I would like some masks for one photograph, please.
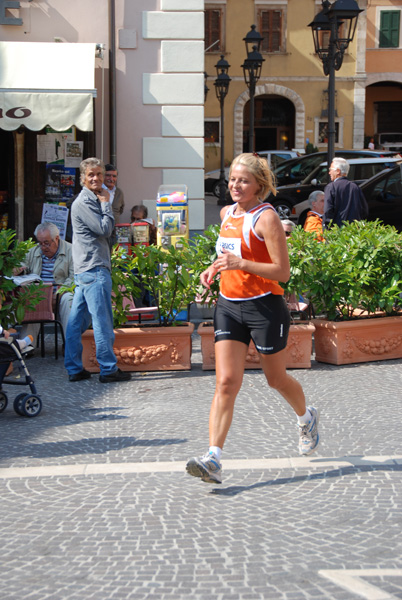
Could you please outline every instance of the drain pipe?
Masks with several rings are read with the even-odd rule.
[[[115,25],[115,0],[109,0],[109,22],[110,26],[109,37],[109,109],[110,145],[110,163],[116,166],[117,161],[116,142],[116,56]]]

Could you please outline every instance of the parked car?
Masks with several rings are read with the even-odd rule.
[[[272,170],[279,166],[283,162],[292,158],[296,158],[300,156],[299,152],[287,150],[265,150],[257,152],[260,156],[266,158]],[[219,183],[220,173],[220,169],[219,169],[205,173],[205,192],[213,193],[215,196],[220,197],[220,191]],[[225,167],[225,177],[226,189],[228,184],[229,167]]]
[[[286,219],[292,218],[298,221],[302,213],[293,214],[293,206],[303,204],[302,210],[307,212],[308,206],[307,201],[311,192],[318,190],[323,190],[329,181],[327,162],[323,162],[304,179],[301,184],[297,184],[277,187],[277,196],[269,194],[266,200],[274,206],[281,218]],[[385,169],[394,167],[400,159],[391,157],[389,158],[378,158],[369,157],[348,160],[350,167],[348,179],[359,184]]]
[[[385,224],[394,226],[400,231],[402,231],[402,161],[392,169],[388,170],[373,177],[365,182],[360,186],[366,198],[369,208],[369,220],[379,219]]]
[[[398,152],[402,151],[402,133],[389,132],[391,133],[382,133],[378,134],[378,145],[381,150],[384,150]]]
[[[274,173],[277,186],[296,184],[301,182],[320,164],[327,158],[327,152],[317,152],[284,162],[274,169]],[[391,152],[364,150],[336,150],[335,156],[344,158],[348,160],[356,158],[394,156],[395,152]]]
[[[368,220],[380,219],[385,224],[392,225],[402,232],[402,162],[400,158],[395,166],[390,169],[386,169],[360,184],[362,190],[368,203],[369,211],[369,215]],[[309,209],[307,201],[303,201],[292,208],[292,213],[290,218],[298,224],[303,226]]]

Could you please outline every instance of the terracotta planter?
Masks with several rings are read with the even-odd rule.
[[[287,354],[286,368],[311,368],[312,336],[315,328],[313,324],[309,323],[302,323],[304,324],[291,325],[289,333],[288,342],[286,350]],[[203,361],[203,370],[215,370],[215,352],[214,345],[213,325],[208,323],[201,323],[196,331],[201,336],[201,346]],[[249,348],[246,361],[245,369],[256,369],[260,368],[259,354],[256,350],[253,342],[251,342]]]
[[[172,327],[162,327],[147,325],[141,327],[125,328],[115,330],[115,336],[114,351],[116,355],[118,367],[123,371],[150,371],[173,370],[191,370],[191,335],[194,329],[194,323],[187,323]],[[99,372],[99,366],[96,359],[94,338],[92,330],[88,330],[82,335],[83,353],[83,367],[92,373]]]
[[[315,343],[315,355],[317,361],[338,365],[391,359],[402,358],[402,316],[382,317],[342,322],[333,322],[322,319],[314,319],[316,330],[314,335]]]

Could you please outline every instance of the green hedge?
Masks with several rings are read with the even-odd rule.
[[[340,228],[335,226],[325,232],[325,240],[317,243],[314,234],[305,233],[300,226],[295,229],[289,242],[289,252],[291,268],[291,278],[285,285],[286,291],[300,293],[311,301],[317,314],[325,314],[329,320],[351,319],[364,312],[372,314],[379,310],[383,311],[388,315],[395,314],[400,307],[400,299],[399,295],[402,291],[402,236],[394,227],[384,225],[377,221],[373,222],[362,221],[347,224]]]

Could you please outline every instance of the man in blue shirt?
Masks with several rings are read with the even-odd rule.
[[[80,163],[80,179],[83,189],[72,205],[71,218],[73,233],[72,249],[73,247],[74,278],[76,285],[72,307],[66,333],[65,366],[69,374],[69,380],[73,382],[87,379],[92,375],[82,366],[82,349],[81,336],[92,321],[96,350],[96,357],[100,367],[100,382],[105,383],[130,380],[131,374],[117,369],[117,362],[113,349],[114,338],[111,296],[112,292],[110,246],[110,239],[114,226],[114,219],[108,191],[102,187],[105,171],[104,163],[96,158],[88,158]]]

